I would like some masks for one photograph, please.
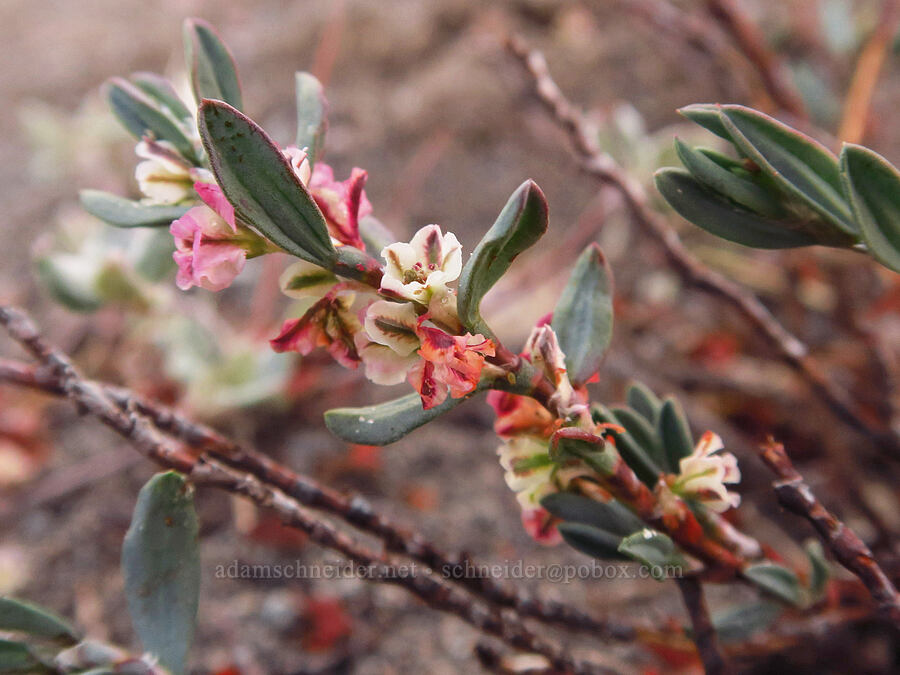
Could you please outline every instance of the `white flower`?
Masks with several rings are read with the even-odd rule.
[[[172,204],[196,197],[193,190],[193,185],[197,180],[206,177],[199,173],[205,171],[196,169],[186,162],[170,144],[164,141],[141,140],[135,148],[136,154],[145,160],[136,165],[135,175],[140,190],[148,203],[161,204]]]
[[[287,267],[281,275],[279,281],[282,292],[289,297],[297,299],[311,298],[316,300],[321,298],[332,289],[335,284],[339,281],[335,275],[321,267],[312,263],[301,260]]]
[[[307,154],[306,149],[301,149],[296,146],[292,145],[284,148],[283,153],[300,181],[304,186],[308,186],[312,172]]]
[[[386,262],[385,270],[380,289],[383,294],[400,299],[412,301],[428,307],[433,297],[446,304],[445,299],[450,292],[446,285],[458,279],[462,268],[460,243],[452,233],[443,234],[438,225],[428,225],[417,232],[409,243],[398,242],[384,248],[381,255]]]
[[[561,414],[570,417],[580,414],[586,410],[586,404],[579,402],[574,389],[569,379],[565,362],[565,355],[561,349],[556,335],[549,323],[535,327],[532,331],[523,350],[537,369],[541,371],[554,386],[555,391],[550,400],[557,406]]]
[[[517,500],[524,511],[540,507],[540,501],[544,496],[556,492],[557,488],[553,480],[553,471],[554,465],[549,456],[547,442],[531,436],[518,436],[504,443],[497,450],[501,466],[506,472],[504,478],[509,488],[516,493]]]
[[[725,484],[735,484],[740,482],[741,476],[735,455],[728,453],[715,454],[724,448],[721,438],[713,432],[707,431],[701,438],[693,452],[688,456],[681,459],[679,463],[679,473],[671,489],[679,495],[693,497],[706,504],[712,511],[723,512],[740,504],[740,495],[728,491]]]

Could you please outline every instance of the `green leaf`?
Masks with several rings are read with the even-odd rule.
[[[564,354],[570,379],[576,384],[584,383],[597,372],[612,336],[613,320],[613,290],[611,273],[599,245],[591,244],[580,255],[556,306],[551,324]]]
[[[621,541],[621,537],[583,523],[565,522],[557,526],[559,532],[565,542],[574,549],[591,557],[601,559],[624,559],[623,555],[619,552],[618,548]]]
[[[44,666],[34,657],[26,644],[10,640],[0,638],[0,673],[18,673],[23,674],[48,672],[49,669]]]
[[[676,137],[675,142],[676,151],[683,164],[692,176],[709,189],[756,214],[768,217],[778,217],[784,215],[784,210],[781,206],[778,198],[759,185],[750,180],[741,177],[725,168],[705,154],[692,148]]]
[[[516,257],[537,242],[548,229],[548,208],[545,196],[536,183],[528,179],[512,194],[495,222],[473,251],[460,275],[457,306],[460,319],[464,325],[474,332],[480,332],[489,336],[493,335],[481,318],[479,309],[483,297],[506,272]]]
[[[782,220],[777,221],[757,216],[704,186],[687,171],[675,168],[662,168],[654,174],[657,189],[673,209],[685,219],[710,233],[723,239],[753,248],[770,249],[791,248],[818,244],[819,240],[810,234],[798,230],[790,221]]]
[[[665,579],[667,568],[685,566],[685,560],[671,539],[665,534],[646,528],[640,531],[625,537],[619,545],[619,551],[630,558],[639,562],[647,569],[652,577],[659,581]]]
[[[375,258],[380,259],[382,250],[387,246],[397,241],[396,235],[380,221],[372,215],[367,215],[359,220],[359,231],[360,237],[364,243],[368,254]]]
[[[27,602],[8,597],[0,597],[0,631],[20,632],[66,643],[73,644],[79,640],[80,636],[76,630],[63,619],[42,608]]]
[[[813,600],[820,600],[824,594],[827,583],[830,576],[829,566],[825,556],[823,548],[820,542],[814,539],[809,539],[804,546],[810,565],[810,578],[809,588],[810,594]]]
[[[619,424],[625,428],[628,433],[646,452],[656,466],[658,474],[659,467],[665,465],[665,457],[661,442],[657,435],[655,427],[646,419],[631,409],[622,407],[613,407],[612,412]]]
[[[38,276],[54,299],[73,311],[89,313],[97,310],[104,305],[99,296],[95,285],[97,270],[91,263],[87,269],[86,264],[79,256],[64,254],[55,254],[40,258],[35,261]]]
[[[626,394],[626,400],[628,405],[652,424],[655,425],[658,419],[662,406],[662,402],[649,387],[638,381],[632,381],[629,385]]]
[[[303,72],[297,72],[295,76],[296,89],[297,124],[296,147],[307,149],[310,166],[313,166],[323,153],[325,138],[328,126],[327,119],[327,101],[324,95],[323,86],[316,77],[309,73]]]
[[[541,506],[558,518],[566,522],[580,523],[598,528],[615,535],[625,536],[644,528],[645,524],[629,509],[620,502],[613,500],[606,502],[599,502],[577,494],[560,492],[548,495],[541,500]]]
[[[731,136],[722,121],[720,113],[719,106],[715,104],[694,104],[680,108],[677,112],[688,119],[707,129],[716,135],[732,143]]]
[[[428,410],[423,409],[420,396],[415,392],[394,400],[375,405],[356,408],[339,408],[330,410],[325,413],[325,423],[329,430],[338,437],[348,442],[369,445],[382,446],[395,442],[426,423],[451,410],[463,402],[466,398],[447,398],[443,403]],[[483,388],[479,384],[476,393]]]
[[[121,78],[112,78],[106,82],[106,97],[114,113],[126,129],[139,140],[149,134],[156,139],[170,142],[180,154],[192,162],[196,162],[197,158],[196,149],[181,127],[159,107],[157,103],[140,89],[131,83]]]
[[[198,522],[194,507],[192,489],[183,476],[172,471],[155,475],[140,491],[130,527],[124,539],[122,558],[126,598],[135,629],[145,649],[159,658],[161,664],[175,675],[185,672],[187,654],[193,637],[199,596],[200,570],[198,539]]]
[[[758,632],[767,628],[784,612],[784,607],[777,603],[766,601],[757,601],[738,605],[713,613],[712,622],[721,642],[725,643],[744,642]]]
[[[638,476],[647,486],[653,488],[658,483],[660,472],[660,466],[652,459],[650,454],[627,432],[619,433],[614,432],[617,451],[623,460]],[[619,421],[614,414],[602,405],[596,404],[592,407],[592,415],[595,422],[619,425]]]
[[[869,149],[858,145],[844,144],[841,156],[842,179],[864,241],[872,257],[893,271],[900,272],[900,174],[886,159]]]
[[[166,107],[172,115],[178,119],[186,121],[193,125],[193,114],[181,99],[168,79],[154,73],[144,72],[134,73],[130,78],[131,82],[162,106]]]
[[[788,194],[806,204],[846,235],[857,236],[852,219],[850,208],[844,198],[837,158],[826,148],[815,140],[760,112],[739,105],[729,105],[721,107],[721,119],[736,146],[751,159]]]
[[[670,397],[665,400],[660,415],[657,432],[662,441],[668,461],[669,472],[677,473],[680,460],[693,452],[694,446],[693,439],[688,421],[680,405],[676,399]]]
[[[170,276],[176,268],[173,256],[175,249],[174,239],[168,231],[161,229],[149,232],[146,238],[141,242],[142,248],[134,263],[134,270],[144,278],[154,282],[160,281]]]
[[[330,269],[336,257],[324,217],[312,197],[296,175],[278,147],[258,125],[227,103],[206,100],[200,105],[198,125],[217,182],[241,216],[274,243],[297,257]]]
[[[743,571],[743,576],[763,590],[787,603],[796,606],[801,606],[803,598],[802,591],[799,580],[794,572],[787,568],[774,563],[766,562],[746,567]]]
[[[205,99],[221,100],[238,109],[242,108],[241,90],[234,60],[230,52],[214,28],[204,20],[194,18],[184,21],[183,32],[186,64],[191,76],[191,82],[195,98],[198,104]]]
[[[192,205],[148,205],[99,190],[86,189],[79,192],[79,198],[83,207],[87,212],[105,222],[116,227],[126,228],[143,227],[159,227],[168,226],[175,220],[181,217]]]

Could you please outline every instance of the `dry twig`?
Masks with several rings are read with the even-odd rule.
[[[719,649],[717,636],[703,595],[701,582],[695,577],[686,576],[675,579],[691,621],[693,635],[692,636],[705,671],[707,675],[721,675],[727,672],[725,661]]]
[[[779,503],[788,510],[807,519],[813,526],[839,562],[862,581],[887,618],[900,628],[900,597],[891,581],[877,563],[868,547],[856,534],[822,505],[803,478],[793,465],[782,444],[770,439],[761,449],[761,457],[778,478],[773,484]]]
[[[844,390],[829,378],[810,355],[807,346],[788,331],[756,297],[722,275],[704,265],[685,248],[676,231],[649,206],[649,199],[642,185],[629,176],[613,159],[599,148],[582,115],[563,94],[549,72],[546,60],[541,52],[530,49],[521,37],[513,36],[508,41],[509,50],[523,65],[533,80],[537,96],[550,111],[558,125],[567,133],[577,154],[580,168],[603,184],[612,186],[619,191],[636,221],[659,242],[674,269],[687,281],[730,304],[774,346],[783,360],[796,370],[839,419],[872,440],[896,458],[900,458],[900,436],[891,430],[874,428],[865,418]]]

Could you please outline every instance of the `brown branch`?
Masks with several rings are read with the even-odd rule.
[[[408,530],[376,511],[367,500],[358,495],[347,496],[304,474],[297,473],[257,451],[240,446],[211,428],[188,419],[162,404],[142,397],[129,390],[102,383],[91,383],[102,389],[121,410],[133,409],[150,420],[158,429],[179,439],[198,451],[205,452],[228,465],[244,471],[277,488],[306,507],[318,509],[337,516],[349,524],[382,540],[387,550],[405,555],[465,586],[468,590],[494,605],[513,609],[521,616],[618,641],[634,641],[637,631],[633,626],[592,616],[558,601],[539,599],[493,577],[482,574],[483,567],[466,554],[445,552],[419,534]],[[10,359],[0,359],[0,381],[39,390],[58,396],[65,395],[59,376],[33,365]]]
[[[892,431],[873,428],[843,390],[824,373],[816,361],[810,357],[807,346],[787,330],[755,296],[717,272],[705,266],[686,249],[675,230],[649,206],[648,196],[641,184],[628,175],[608,154],[602,152],[582,115],[566,98],[550,75],[546,60],[541,52],[531,49],[520,37],[514,36],[508,40],[508,48],[519,60],[532,78],[538,98],[549,110],[557,123],[570,137],[581,169],[603,184],[612,186],[620,192],[633,217],[662,247],[670,263],[684,280],[730,304],[775,347],[781,358],[797,372],[840,420],[876,443],[896,458],[900,458],[900,435]]]
[[[706,0],[707,11],[725,30],[734,40],[735,44],[753,66],[771,99],[783,110],[801,119],[807,118],[802,98],[790,80],[780,59],[771,51],[761,30],[745,13],[736,0]]]
[[[707,675],[721,675],[727,672],[725,661],[719,649],[717,636],[703,595],[701,582],[695,576],[685,576],[675,580],[690,618],[692,627],[692,636],[705,671]]]
[[[542,655],[558,670],[575,673],[606,673],[611,671],[599,665],[575,660],[562,648],[535,635],[510,611],[502,612],[484,603],[476,601],[468,594],[439,577],[431,570],[404,565],[393,556],[372,550],[360,544],[347,534],[309,512],[295,499],[251,474],[239,470],[205,454],[198,457],[167,440],[148,418],[130,404],[124,411],[100,385],[84,380],[65,355],[45,341],[26,314],[15,308],[0,305],[0,324],[55,377],[58,388],[82,410],[93,415],[132,443],[141,454],[163,466],[183,473],[195,483],[210,485],[247,498],[260,507],[272,510],[290,526],[302,531],[323,547],[339,552],[349,559],[364,578],[402,586],[432,607],[456,615],[483,632],[501,639],[514,648]]]
[[[842,141],[850,143],[858,143],[863,140],[869,119],[872,100],[882,68],[889,52],[894,36],[900,23],[900,0],[885,0],[876,27],[859,56],[844,105],[842,118],[837,137]]]
[[[870,550],[856,534],[822,505],[803,478],[793,465],[782,444],[770,439],[761,449],[761,457],[778,478],[773,484],[779,503],[788,510],[807,519],[813,526],[838,561],[861,580],[877,603],[881,612],[900,629],[900,596],[888,577],[876,562]]]

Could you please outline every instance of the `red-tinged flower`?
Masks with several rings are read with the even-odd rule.
[[[409,383],[421,394],[424,409],[429,409],[438,405],[446,399],[448,389],[452,398],[461,398],[474,391],[480,379],[485,357],[495,355],[495,349],[492,341],[479,334],[475,335],[468,334],[460,336],[450,335],[439,329],[424,325],[425,317],[419,317],[416,333],[422,342],[418,354],[424,359],[414,365],[408,376]]]
[[[718,453],[725,448],[720,436],[710,431],[706,431],[690,455],[681,459],[679,463],[679,473],[671,483],[671,490],[676,494],[696,499],[714,511],[723,512],[740,504],[740,495],[727,490],[726,485],[740,483],[741,476],[736,457],[730,453]]]
[[[232,227],[236,231],[235,211],[233,206],[226,197],[220,186],[215,183],[205,182],[198,181],[194,183],[194,189],[202,201],[208,206],[221,218]]]
[[[525,530],[534,541],[545,546],[554,546],[560,544],[563,540],[556,525],[556,519],[548,512],[542,508],[534,508],[536,509],[523,510],[521,514],[521,519]]]
[[[542,323],[534,328],[527,341],[523,353],[544,376],[553,384],[555,391],[551,397],[551,401],[560,412],[567,417],[572,417],[586,412],[587,407],[583,399],[583,393],[574,389],[569,379],[565,362],[565,355],[561,349],[556,335],[550,324]]]
[[[170,231],[175,240],[176,248],[173,257],[178,267],[176,282],[179,288],[186,291],[194,285],[212,291],[219,291],[229,286],[244,267],[248,252],[238,243],[238,228],[228,223],[207,206],[198,206],[191,209],[171,224]]]
[[[356,334],[361,331],[361,324],[351,309],[355,298],[355,293],[340,283],[319,300],[313,303],[302,317],[285,321],[278,336],[269,341],[272,349],[277,352],[294,351],[306,356],[317,347],[325,347],[337,362],[348,368],[356,368],[361,359],[354,340]]]
[[[487,396],[487,402],[495,411],[497,418],[494,424],[494,430],[501,438],[508,439],[521,434],[528,434],[548,439],[556,429],[559,423],[550,412],[541,404],[531,397],[513,394],[497,390],[491,390]]]
[[[212,179],[206,170],[195,168],[186,161],[170,143],[146,138],[137,144],[134,152],[143,159],[136,167],[135,176],[146,203],[155,204],[175,204],[195,197],[192,188],[197,178]]]

